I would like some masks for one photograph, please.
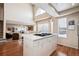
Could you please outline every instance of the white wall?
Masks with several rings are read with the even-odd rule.
[[[33,24],[33,15],[32,8],[31,4],[23,3],[5,3],[4,6],[5,10],[4,8],[4,12],[5,16],[4,16],[8,23],[15,23],[18,24],[16,23],[21,24],[27,24],[25,25],[29,24]]]
[[[67,16],[64,16],[62,17],[63,18],[63,17],[66,17],[67,18],[67,22],[73,20],[75,21],[75,29],[74,30],[69,30],[69,29],[67,30],[67,38],[60,38],[60,37],[58,37],[58,44],[65,45],[65,46],[72,47],[72,48],[75,48],[78,49],[77,23],[79,19],[79,12],[75,13],[74,14],[68,15]],[[58,30],[55,30],[55,29],[58,29],[58,26],[56,24],[59,24],[57,23],[59,18],[58,19],[56,19],[56,22],[55,22],[56,24],[55,25],[56,28],[54,29],[55,30],[55,32],[57,31],[58,32]],[[61,17],[60,18],[61,18]]]
[[[32,5],[31,4],[23,3],[4,3],[4,28],[3,33],[4,31],[3,37],[5,40],[6,27],[6,21],[7,23],[16,24],[28,25],[31,24],[29,25],[33,24],[33,14]]]

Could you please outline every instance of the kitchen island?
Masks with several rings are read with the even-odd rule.
[[[23,55],[26,56],[48,56],[53,52],[56,50],[57,44],[57,37],[54,35],[41,36],[37,36],[33,34],[23,34],[24,39],[23,40]]]

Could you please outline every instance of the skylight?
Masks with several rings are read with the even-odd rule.
[[[46,11],[40,8],[38,8],[35,15],[36,16],[40,15],[46,12]]]

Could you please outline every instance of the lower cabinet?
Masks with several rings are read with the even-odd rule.
[[[57,44],[57,40],[56,36],[53,36],[49,37],[41,39],[34,41],[33,42],[33,55],[38,55],[43,56],[46,55],[44,56],[50,55],[55,49],[56,51]]]
[[[57,37],[56,36],[52,36],[41,38],[42,39],[32,40],[35,38],[32,39],[31,37],[25,36],[24,41],[23,47],[24,45],[23,50],[23,55],[28,56],[47,56],[54,52],[56,50],[57,44]]]

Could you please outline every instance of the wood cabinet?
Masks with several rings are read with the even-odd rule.
[[[4,12],[3,14],[4,10],[4,4],[2,3],[0,3],[0,38],[3,38],[3,24],[4,20],[3,22],[4,18],[4,14],[3,16]]]
[[[4,4],[2,3],[0,3],[0,20],[2,20],[3,22],[4,16]]]
[[[0,38],[4,37],[3,36],[3,21],[0,21]]]

